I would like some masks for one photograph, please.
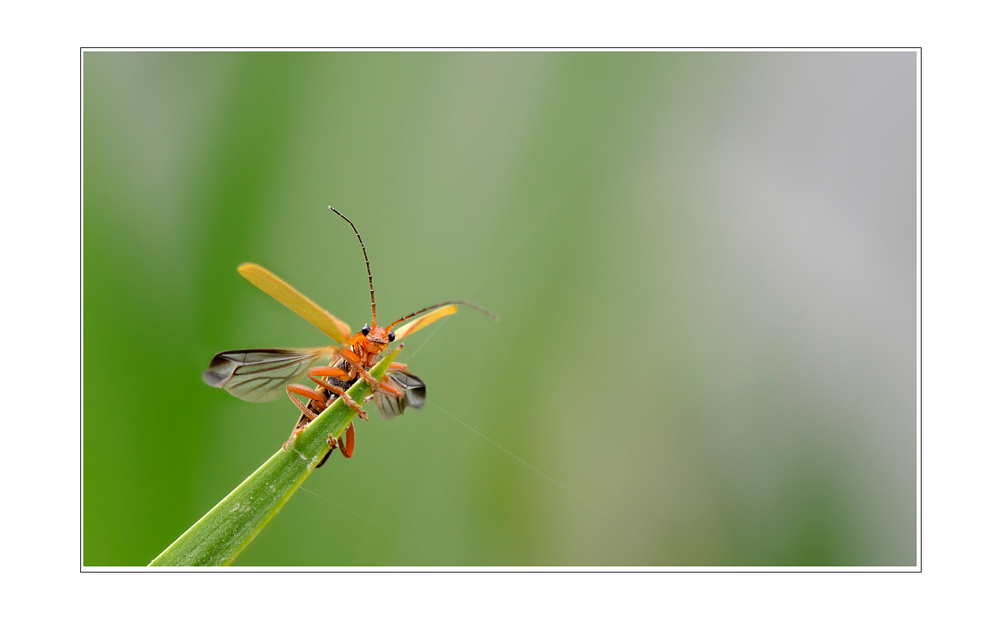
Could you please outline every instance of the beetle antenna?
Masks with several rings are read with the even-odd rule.
[[[329,206],[329,209],[349,223],[353,229],[361,245],[368,273],[372,310],[373,313],[372,328],[377,327],[376,312],[376,307],[372,275],[368,258],[364,243],[355,225],[344,215],[338,211],[333,206]]]
[[[474,304],[464,301],[450,301],[432,305],[398,319],[385,329],[389,332],[395,325],[408,319],[430,310],[449,305],[456,304],[464,305],[472,308],[486,315],[495,322],[499,321],[498,317],[484,308]]]

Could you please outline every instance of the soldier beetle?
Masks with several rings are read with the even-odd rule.
[[[383,328],[378,325],[373,280],[365,245],[355,224],[330,205],[331,210],[350,224],[361,245],[368,273],[372,312],[372,322],[353,335],[348,325],[328,312],[273,273],[260,265],[248,263],[239,266],[238,272],[259,288],[331,337],[336,345],[304,349],[254,349],[225,351],[216,355],[202,375],[205,384],[225,390],[244,401],[257,402],[273,400],[284,390],[301,413],[285,448],[293,443],[299,432],[340,397],[363,421],[368,418],[362,405],[373,397],[380,416],[388,421],[402,414],[406,407],[420,409],[426,400],[426,386],[422,380],[408,371],[405,364],[393,362],[379,381],[368,373],[391,343],[404,338],[440,319],[457,311],[457,305],[469,306],[496,320],[492,313],[476,305],[463,301],[438,303],[406,315]],[[337,447],[347,459],[354,455],[355,431],[352,422],[341,439],[327,438],[330,449],[316,467],[321,466]],[[345,392],[361,378],[372,386],[373,393],[359,404]],[[312,388],[297,383],[304,376],[317,385]],[[398,328],[394,327],[413,318]]]

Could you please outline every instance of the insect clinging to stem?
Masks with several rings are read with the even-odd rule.
[[[373,322],[352,335],[349,326],[325,310],[264,267],[250,263],[242,264],[237,271],[262,290],[331,337],[337,344],[323,347],[303,349],[255,349],[224,351],[216,355],[201,376],[208,385],[222,388],[243,401],[258,402],[273,400],[284,390],[301,413],[285,448],[292,444],[300,432],[339,397],[364,421],[368,418],[362,406],[373,397],[381,417],[389,420],[402,414],[406,407],[422,408],[426,397],[426,386],[422,380],[408,371],[406,364],[393,362],[380,380],[374,379],[369,372],[378,362],[390,343],[403,338],[458,310],[457,304],[469,306],[497,320],[491,312],[464,300],[438,303],[406,315],[383,328],[378,325],[373,280],[365,246],[355,224],[330,205],[331,210],[350,224],[361,245],[368,273]],[[355,430],[352,422],[341,439],[327,438],[330,449],[316,467],[320,467],[337,447],[348,459],[354,454]],[[345,391],[361,378],[372,387],[372,394],[362,402],[356,402]],[[295,383],[306,377],[317,385],[312,388]],[[397,324],[413,319],[394,330]],[[305,398],[304,404],[297,396]]]

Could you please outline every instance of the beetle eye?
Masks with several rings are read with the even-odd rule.
[[[395,339],[395,337],[394,332],[389,332],[387,337],[389,342],[393,342]]]
[[[367,336],[369,334],[370,330],[369,326],[366,323],[361,330],[361,332],[363,336]]]

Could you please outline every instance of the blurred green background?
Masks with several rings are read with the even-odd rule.
[[[361,423],[354,459],[330,458],[236,561],[235,565],[914,565],[916,560],[916,60],[915,53],[132,53],[86,52],[83,59],[84,263],[83,564],[145,565],[280,447],[299,415],[288,400],[248,404],[203,384],[199,375],[216,352],[230,348],[325,346],[325,336],[237,275],[237,264],[258,261],[357,329],[370,319],[365,266],[351,228],[325,208],[333,203],[355,221],[369,248],[380,314],[386,321],[435,302],[460,298],[484,305],[501,316],[498,325],[467,309],[411,337],[401,359],[428,383],[429,405],[394,421]]]

